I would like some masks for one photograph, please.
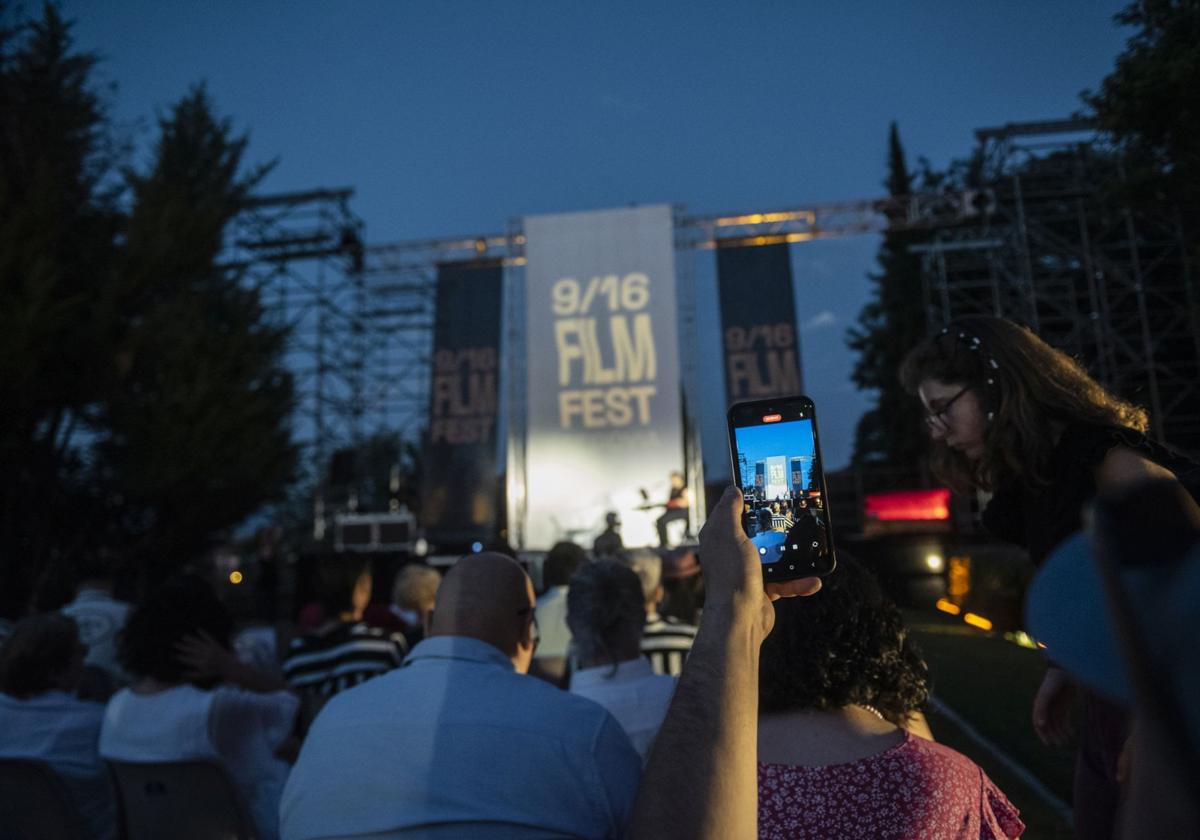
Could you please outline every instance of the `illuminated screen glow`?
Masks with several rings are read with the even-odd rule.
[[[793,572],[792,563],[801,568],[818,568],[830,549],[813,424],[811,420],[801,419],[734,428],[737,468],[748,511],[744,518],[744,526],[765,565],[786,564]]]

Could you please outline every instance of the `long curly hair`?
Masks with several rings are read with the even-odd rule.
[[[957,492],[964,493],[976,488],[993,491],[999,483],[1014,479],[1030,486],[1046,485],[1052,480],[1048,472],[1055,441],[1051,426],[1079,423],[1124,427],[1144,433],[1150,424],[1146,410],[1109,393],[1073,358],[1043,341],[1030,329],[999,317],[971,316],[951,321],[945,332],[927,339],[909,352],[902,365],[899,378],[906,391],[915,395],[921,382],[929,379],[968,386],[975,392],[985,413],[993,414],[985,434],[983,456],[976,462],[939,441],[933,441],[930,460],[935,475]]]
[[[775,601],[776,619],[774,630],[763,643],[760,662],[759,713],[786,712],[800,710],[832,710],[855,704],[874,706],[887,721],[901,727],[929,698],[928,668],[908,637],[897,606],[885,597],[875,577],[845,551],[839,551],[837,569],[825,579],[822,589],[813,596]]]
[[[133,610],[118,638],[118,660],[128,672],[138,677],[150,677],[169,683],[182,682],[186,671],[175,649],[176,644],[187,636],[204,631],[226,650],[231,650],[232,618],[207,581],[197,575],[185,574],[169,579],[153,591],[145,601]],[[211,688],[215,683],[212,679],[194,682],[200,688]]]

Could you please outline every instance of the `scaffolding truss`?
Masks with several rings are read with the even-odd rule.
[[[982,186],[973,191],[972,215],[955,219],[944,215],[930,225],[930,243],[913,248],[922,253],[930,329],[938,329],[952,318],[972,314],[997,314],[1029,325],[1048,342],[1078,358],[1106,388],[1149,409],[1154,436],[1187,450],[1200,450],[1200,311],[1183,231],[1175,208],[1134,209],[1122,201],[1120,187],[1124,178],[1119,157],[1086,121],[1063,120],[1011,125],[977,131]]]
[[[352,189],[323,189],[257,197],[248,200],[230,228],[226,245],[227,265],[242,270],[245,283],[257,289],[270,320],[289,329],[289,341],[284,362],[293,375],[296,399],[292,438],[302,447],[302,465],[313,481],[323,478],[332,453],[361,439],[368,406],[365,360],[370,348],[370,329],[366,318],[363,225],[350,208]]]
[[[1200,307],[1178,215],[1173,210],[1137,211],[1123,205],[1110,188],[1121,180],[1118,161],[1086,121],[1063,120],[1009,125],[978,131],[981,187],[951,193],[815,204],[748,213],[689,215],[675,208],[675,242],[680,253],[708,249],[728,240],[764,245],[897,230],[926,230],[928,243],[912,247],[922,254],[930,331],[963,314],[996,314],[1029,324],[1051,343],[1079,358],[1107,387],[1148,407],[1156,436],[1184,448],[1200,451]],[[506,393],[524,393],[521,277],[525,240],[519,221],[503,232],[366,246],[361,222],[351,209],[352,189],[334,189],[258,197],[249,201],[231,229],[227,258],[260,290],[271,317],[292,330],[286,362],[295,376],[298,404],[293,430],[312,480],[321,481],[335,452],[360,445],[368,435],[384,433],[418,443],[427,412],[437,269],[441,263],[500,258],[506,266]],[[681,333],[694,338],[696,304],[689,260],[680,260]],[[683,370],[689,400],[699,396],[695,364]],[[689,429],[689,467],[700,467],[695,429]],[[506,423],[518,427],[517,406],[507,405]]]

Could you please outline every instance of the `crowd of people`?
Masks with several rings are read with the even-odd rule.
[[[115,599],[105,557],[80,567],[76,598],[60,610],[25,616],[8,628],[0,649],[0,757],[43,761],[64,781],[74,807],[94,838],[121,838],[117,789],[109,765],[210,759],[225,770],[259,837],[298,840],[340,837],[1016,838],[1025,828],[1017,808],[972,760],[935,741],[922,712],[930,695],[929,669],[872,573],[843,550],[831,575],[763,585],[759,554],[744,529],[744,497],[731,487],[711,511],[697,552],[627,548],[609,539],[594,553],[568,542],[552,547],[534,577],[512,556],[489,552],[463,556],[444,574],[414,561],[400,570],[388,598],[377,597],[370,563],[345,554],[321,562],[318,601],[303,608],[288,631],[239,628],[209,581],[195,573],[171,578],[131,605]],[[1077,364],[1024,329],[998,318],[963,319],[913,350],[900,376],[925,408],[935,470],[957,490],[993,493],[982,520],[997,535],[1023,545],[1040,564],[1085,525],[1087,504],[1151,480],[1191,487],[1196,465],[1146,436],[1146,413],[1105,393]],[[1046,678],[1033,703],[1033,725],[1052,744],[1067,739],[1067,701],[1079,692],[1085,707],[1075,799],[1079,837],[1113,837],[1119,820],[1129,837],[1161,814],[1163,791],[1183,790],[1168,809],[1184,837],[1199,827],[1180,765],[1160,756],[1165,703],[1147,706],[1134,688],[1119,705],[1071,669],[1087,670],[1052,644]],[[1187,492],[1177,493],[1180,557],[1200,542],[1200,512]],[[1178,744],[1198,736],[1187,717],[1174,721]],[[1166,662],[1167,683],[1187,664]]]

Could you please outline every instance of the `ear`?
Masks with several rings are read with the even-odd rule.
[[[661,584],[656,588],[655,603],[657,604],[661,604],[665,597],[665,587]]]
[[[533,629],[534,613],[531,609],[528,613],[522,616],[522,623],[518,640],[518,644],[521,649],[532,649],[533,645]]]

